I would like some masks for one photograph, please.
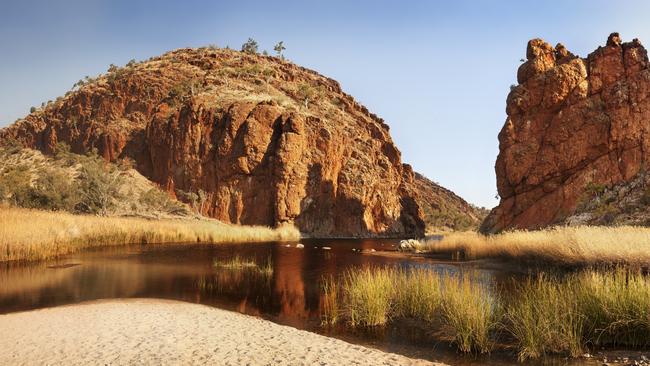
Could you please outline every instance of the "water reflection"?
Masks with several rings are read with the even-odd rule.
[[[459,360],[453,352],[432,348],[429,331],[416,326],[392,326],[372,331],[352,330],[341,327],[323,328],[320,324],[321,291],[319,282],[323,276],[337,276],[350,267],[373,265],[411,266],[432,268],[438,271],[473,271],[486,283],[503,281],[511,275],[481,263],[458,264],[420,258],[412,259],[389,255],[361,254],[372,250],[383,251],[395,248],[396,240],[312,240],[304,242],[304,249],[277,243],[242,245],[156,245],[111,248],[79,254],[56,260],[27,265],[0,265],[0,313],[5,313],[100,299],[140,297],[172,299],[205,304],[266,318],[279,323],[332,335],[349,340],[372,345],[392,352],[432,359],[453,359],[457,365]],[[214,265],[215,261],[227,261],[235,256],[261,264],[272,262],[272,271],[261,271],[250,268],[233,269]],[[504,364],[503,360],[470,360],[463,358],[463,364]]]

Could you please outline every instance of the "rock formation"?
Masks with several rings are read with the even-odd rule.
[[[632,180],[641,172],[645,171],[650,152],[650,74],[646,50],[637,39],[623,44],[617,33],[611,33],[604,47],[600,47],[586,58],[577,57],[560,44],[554,47],[539,39],[528,41],[527,58],[517,72],[518,85],[513,87],[507,99],[507,120],[499,135],[500,150],[496,163],[497,186],[500,202],[483,223],[482,232],[493,232],[514,228],[532,229],[562,222],[574,213],[582,202],[589,199],[594,187],[609,187]]]
[[[132,159],[137,170],[173,195],[198,207],[201,213],[229,223],[275,226],[284,223],[295,223],[302,232],[315,236],[422,236],[425,228],[413,171],[401,162],[400,152],[392,142],[387,124],[343,92],[337,82],[281,59],[222,49],[203,48],[176,50],[140,63],[131,62],[124,68],[111,67],[106,75],[80,82],[80,87],[0,131],[0,138],[18,139],[23,145],[51,153],[60,142],[70,145],[73,152],[82,153],[95,149],[109,161],[126,158]]]

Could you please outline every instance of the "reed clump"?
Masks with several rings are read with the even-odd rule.
[[[290,241],[299,240],[300,232],[294,226],[286,226],[275,229],[266,227],[229,225],[213,220],[179,220],[169,219],[151,220],[139,218],[109,217],[101,217],[86,215],[75,215],[63,212],[43,211],[10,207],[0,209],[0,261],[23,261],[47,259],[79,251],[87,248],[133,244],[174,243],[232,243],[282,241]]]
[[[504,324],[507,330],[515,341],[518,351],[518,357],[520,361],[532,358],[538,358],[543,355],[551,353],[562,353],[566,352],[575,357],[581,354],[583,348],[582,335],[584,328],[584,318],[579,309],[579,301],[573,294],[578,284],[572,281],[563,282],[541,274],[537,279],[528,279],[522,284],[516,286],[516,293],[512,303],[506,305]]]
[[[484,235],[474,232],[462,232],[446,234],[441,240],[422,241],[416,249],[427,253],[450,254],[453,258],[464,259],[497,258],[514,259],[527,259],[564,265],[625,264],[640,264],[650,261],[650,228],[629,226],[608,227],[600,226],[578,226],[576,227],[557,227],[534,231],[519,230],[490,235]]]
[[[574,357],[584,353],[588,346],[644,347],[650,345],[650,278],[638,270],[618,267],[603,270],[589,269],[565,276],[551,275],[542,275],[535,279],[530,279],[516,286],[514,303],[508,304],[504,321],[505,327],[516,341],[520,360],[539,357],[551,353],[567,354]]]
[[[443,323],[450,328],[456,345],[461,352],[471,352],[486,353],[491,350],[493,341],[490,336],[498,326],[501,306],[498,298],[492,295],[485,286],[478,285],[470,276],[456,276],[444,275],[442,279],[443,286],[442,299],[442,311]]]
[[[415,270],[411,271],[403,270],[396,270],[394,276],[394,308],[395,316],[422,319],[426,321],[434,321],[436,317],[436,312],[439,311],[442,301],[440,274],[432,270]]]
[[[343,277],[343,288],[345,307],[347,312],[349,324],[353,326],[361,325],[364,326],[375,326],[387,323],[391,315],[391,310],[393,294],[393,283],[391,282],[394,277],[394,270],[389,268],[371,268],[366,268],[347,271]]]
[[[344,319],[350,326],[381,326],[399,318],[411,318],[423,321],[430,325],[440,326],[446,330],[462,352],[490,352],[492,345],[489,334],[497,328],[498,314],[497,301],[484,285],[471,280],[469,275],[453,275],[446,272],[441,274],[429,269],[398,269],[390,267],[368,267],[346,271],[337,286],[333,278],[323,279],[322,317],[330,325]]]

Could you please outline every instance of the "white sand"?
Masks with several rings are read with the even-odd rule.
[[[16,365],[63,364],[67,365],[108,364],[112,365],[145,364],[184,365],[189,364],[236,365],[421,365],[430,363],[372,349],[274,323],[257,318],[206,306],[173,301],[135,299],[96,302],[4,315],[0,315],[0,365]]]

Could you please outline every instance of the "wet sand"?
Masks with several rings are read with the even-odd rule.
[[[4,315],[0,315],[0,364],[23,365],[68,365],[105,364],[116,365],[143,364],[192,365],[196,364],[223,365],[433,365],[428,361],[412,359],[281,325],[258,318],[206,306],[175,301],[143,299],[130,299],[93,302]]]

